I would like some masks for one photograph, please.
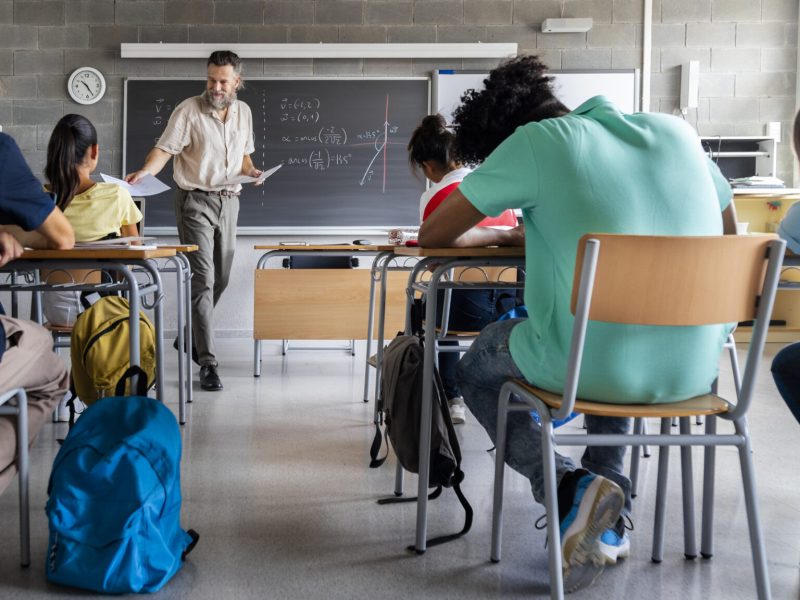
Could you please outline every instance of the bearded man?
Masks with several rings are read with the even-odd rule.
[[[240,58],[232,51],[214,51],[207,60],[207,85],[203,94],[185,100],[175,108],[163,133],[147,156],[143,167],[124,178],[134,184],[146,175],[157,175],[174,156],[174,178],[177,188],[175,207],[178,234],[182,244],[196,244],[200,250],[188,254],[193,274],[191,286],[192,300],[193,358],[200,366],[200,383],[203,390],[218,391],[223,387],[218,374],[213,325],[213,310],[228,283],[234,254],[241,185],[235,181],[242,175],[258,178],[262,172],[254,166],[250,155],[255,151],[251,109],[236,97],[242,85],[242,67]]]

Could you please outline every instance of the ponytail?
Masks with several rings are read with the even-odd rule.
[[[52,133],[48,144],[45,176],[49,184],[50,191],[55,194],[57,206],[63,211],[67,208],[75,195],[80,183],[80,179],[77,168],[85,158],[87,150],[93,145],[97,144],[97,133],[91,122],[82,115],[68,114],[57,123]]]
[[[407,148],[409,153],[409,162],[412,168],[420,168],[425,161],[435,162],[445,169],[451,166],[451,147],[454,136],[446,127],[446,123],[442,114],[427,115],[412,134]]]

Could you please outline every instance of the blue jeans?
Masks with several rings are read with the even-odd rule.
[[[457,379],[467,406],[494,442],[497,428],[497,408],[500,389],[508,379],[525,379],[513,360],[509,350],[510,331],[523,319],[514,319],[493,323],[486,327],[457,365]],[[508,414],[507,438],[505,453],[506,464],[530,480],[534,497],[540,504],[544,502],[544,485],[541,437],[541,430],[527,411],[516,411]],[[583,468],[612,480],[620,486],[625,494],[625,515],[631,510],[630,481],[622,472],[626,447],[587,447],[581,461]],[[614,418],[585,415],[585,423],[589,433],[627,433],[630,426],[630,418]],[[557,485],[565,473],[575,470],[576,466],[571,458],[555,453]]]
[[[775,357],[772,363],[771,369],[773,377],[780,394],[798,422],[800,422],[800,343],[794,343],[782,349]]]

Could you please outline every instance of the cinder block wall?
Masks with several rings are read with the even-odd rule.
[[[641,68],[643,0],[269,0],[265,1],[99,0],[0,0],[0,126],[17,140],[37,174],[42,172],[47,141],[54,123],[68,111],[87,115],[98,128],[102,151],[99,169],[114,174],[122,173],[122,86],[126,76],[204,76],[204,61],[119,59],[120,42],[203,42],[225,44],[231,42],[517,42],[522,52],[538,52],[552,68],[571,69]],[[676,113],[680,88],[680,64],[692,59],[700,61],[700,106],[685,116],[701,135],[763,135],[766,122],[780,121],[784,127],[779,156],[779,176],[791,182],[792,158],[789,141],[795,101],[798,2],[794,0],[653,0],[652,110]],[[419,75],[436,68],[492,68],[494,60],[269,60],[247,60],[246,76],[295,75]],[[93,66],[104,73],[109,89],[100,103],[87,108],[70,101],[66,92],[67,76],[78,66]],[[593,17],[595,26],[586,34],[541,34],[539,25],[546,17]],[[232,287],[252,289],[253,238],[241,239]],[[250,327],[252,309],[239,303],[221,307],[219,329],[245,333]]]

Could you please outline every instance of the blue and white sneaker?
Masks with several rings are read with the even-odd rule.
[[[607,529],[601,535],[597,544],[597,550],[602,556],[607,566],[616,564],[619,559],[627,559],[630,555],[630,540],[622,517],[620,517],[615,526]]]
[[[571,592],[589,585],[602,573],[606,563],[605,557],[599,550],[598,543],[602,534],[618,521],[624,502],[624,494],[620,487],[609,479],[588,472],[577,481],[571,508],[560,524],[563,571],[563,583],[565,592]]]

